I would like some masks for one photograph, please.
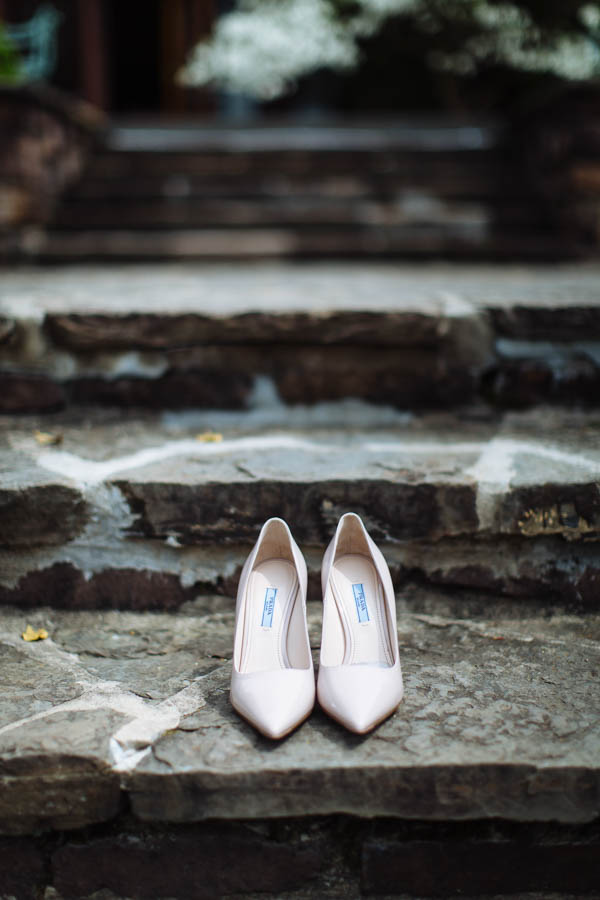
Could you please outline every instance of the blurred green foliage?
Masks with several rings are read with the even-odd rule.
[[[18,83],[21,79],[21,63],[19,55],[15,47],[8,37],[2,22],[0,20],[0,84],[13,84]]]

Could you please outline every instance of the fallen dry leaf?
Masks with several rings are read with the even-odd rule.
[[[25,630],[21,636],[23,640],[27,642],[31,642],[40,640],[44,640],[48,638],[48,632],[43,628],[37,629],[33,629],[31,625],[27,625]]]
[[[222,434],[215,432],[209,431],[195,435],[195,438],[197,441],[209,443],[214,442],[221,442],[223,438],[222,439]]]
[[[54,433],[43,432],[39,430],[34,430],[34,437],[38,443],[44,446],[58,445],[62,443],[63,439],[63,435],[60,433]]]

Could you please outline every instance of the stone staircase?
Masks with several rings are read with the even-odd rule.
[[[509,149],[502,130],[496,123],[433,119],[302,124],[288,122],[230,127],[216,125],[128,123],[113,126],[88,167],[84,179],[65,195],[48,230],[29,236],[23,245],[26,253],[47,260],[193,258],[387,257],[477,259],[569,259],[590,251],[556,217],[555,205],[542,196],[524,161]]]
[[[539,267],[254,264],[233,266],[189,264],[22,269],[4,273],[1,292],[0,461],[0,897],[238,897],[324,898],[461,896],[598,897],[600,881],[600,613],[600,416],[600,269],[594,265]],[[368,737],[351,736],[317,710],[297,732],[276,745],[262,738],[233,713],[228,700],[235,586],[242,563],[264,518],[278,513],[288,519],[309,563],[309,633],[317,662],[320,633],[320,557],[341,512],[357,510],[387,556],[398,592],[398,626],[407,694],[398,712]],[[27,625],[48,635],[32,642],[21,638]]]

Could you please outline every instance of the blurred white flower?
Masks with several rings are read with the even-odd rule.
[[[215,84],[222,88],[269,101],[289,91],[300,77],[321,68],[341,70],[354,68],[360,60],[359,41],[378,32],[390,16],[410,15],[416,28],[427,34],[443,34],[444,20],[467,24],[477,31],[454,50],[432,49],[427,58],[434,68],[450,70],[461,75],[473,75],[481,64],[491,62],[526,71],[550,72],[567,79],[586,79],[600,74],[600,52],[595,38],[600,27],[600,6],[588,3],[578,11],[583,33],[546,35],[526,10],[515,3],[483,0],[449,0],[435,4],[427,0],[356,0],[341,16],[344,6],[331,0],[239,0],[237,8],[218,19],[212,39],[195,47],[177,78],[185,85]]]
[[[528,30],[532,24],[530,16],[523,10],[513,4],[508,3],[492,4],[485,2],[478,2],[473,5],[473,19],[482,26],[489,29],[494,28],[504,31],[515,29]]]
[[[180,75],[180,82],[190,85],[213,82],[229,89],[253,95],[262,99],[270,99],[280,95],[302,74],[323,66],[338,69],[351,67],[357,63],[357,49],[352,33],[335,17],[331,4],[323,0],[246,0],[239,8],[219,19],[212,40],[197,46]]]
[[[389,16],[417,10],[423,0],[357,0],[355,14],[345,20],[339,19],[330,0],[241,0],[237,9],[219,19],[212,39],[196,47],[178,77],[180,83],[190,85],[213,83],[230,90],[242,92],[264,100],[276,98],[293,86],[298,77],[316,69],[326,67],[338,70],[355,67],[359,58],[357,38],[371,36]]]
[[[600,30],[600,7],[596,4],[587,4],[579,10],[579,18],[583,25],[591,32]]]
[[[356,17],[348,24],[354,36],[367,37],[374,33],[383,25],[384,21],[392,16],[418,12],[420,8],[426,5],[422,0],[358,0]]]

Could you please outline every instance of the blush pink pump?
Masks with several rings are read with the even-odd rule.
[[[390,715],[398,706],[404,694],[398,646],[395,596],[389,569],[382,554],[369,535],[360,517],[354,513],[348,513],[340,518],[336,532],[325,553],[322,566],[323,624],[317,690],[319,703],[326,713],[353,732],[365,734]]]
[[[305,561],[286,524],[281,518],[270,518],[263,526],[257,541],[242,570],[237,595],[234,647],[230,700],[237,712],[265,736],[274,739],[282,738],[300,724],[312,711],[315,700],[315,680],[306,619],[307,570]]]

